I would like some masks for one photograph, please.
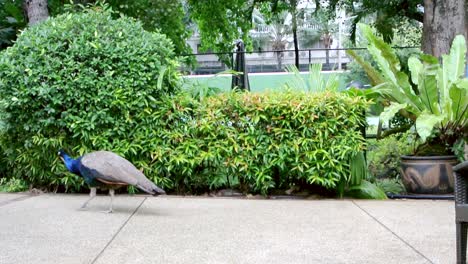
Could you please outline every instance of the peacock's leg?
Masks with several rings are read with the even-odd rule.
[[[110,202],[110,207],[108,213],[112,213],[113,211],[113,207],[112,209],[113,205],[114,191],[115,190],[111,188],[110,190],[109,188],[109,193],[111,201]]]
[[[95,189],[94,187],[90,189],[90,196],[88,200],[80,207],[82,208],[86,208],[89,202],[94,198],[95,198],[96,194],[96,187]]]

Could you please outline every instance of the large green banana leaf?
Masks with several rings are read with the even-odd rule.
[[[424,55],[417,57],[411,57],[408,61],[410,76],[403,72],[398,59],[392,48],[381,39],[375,36],[369,26],[362,24],[358,25],[369,43],[368,50],[378,65],[378,70],[372,67],[355,53],[349,54],[361,64],[375,85],[373,89],[387,99],[393,102],[390,106],[385,109],[381,116],[382,120],[389,120],[398,112],[404,109],[414,118],[416,130],[423,142],[434,133],[434,128],[439,128],[439,131],[445,131],[445,128],[458,126],[463,127],[467,125],[468,109],[468,79],[463,78],[465,66],[466,43],[463,36],[456,36],[454,40],[449,54],[442,56],[442,66],[437,59],[429,55]]]

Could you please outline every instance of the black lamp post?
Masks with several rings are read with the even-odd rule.
[[[232,77],[232,83],[231,88],[234,89],[245,90],[250,91],[250,87],[248,77],[245,58],[245,49],[244,44],[240,39],[236,44],[236,56],[234,64],[234,71],[238,72],[240,74],[234,74]]]

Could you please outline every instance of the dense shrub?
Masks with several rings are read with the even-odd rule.
[[[138,146],[146,150],[140,164],[148,175],[156,181],[164,180],[167,186],[181,191],[198,192],[225,187],[239,187],[243,190],[265,193],[274,188],[287,188],[293,184],[308,183],[335,189],[340,180],[348,181],[350,176],[349,158],[364,149],[364,140],[357,128],[364,122],[363,111],[368,105],[367,101],[338,93],[321,93],[317,94],[290,92],[266,94],[224,94],[207,98],[200,103],[183,96],[159,106],[157,111],[151,114],[154,118],[153,122],[142,125],[137,131],[148,131],[138,139],[142,139]]]
[[[305,183],[334,188],[341,182],[349,181],[350,174],[349,159],[364,149],[364,140],[357,128],[364,123],[363,111],[369,106],[365,100],[343,94],[328,92],[315,94],[291,92],[264,94],[223,94],[198,100],[185,94],[173,95],[178,88],[177,65],[170,42],[162,35],[145,32],[139,24],[128,18],[111,19],[110,14],[90,11],[88,13],[59,16],[29,29],[20,36],[17,43],[0,55],[1,145],[8,167],[8,173],[16,179],[38,186],[53,187],[64,186],[72,190],[79,190],[83,183],[81,179],[67,172],[56,155],[58,149],[63,148],[75,156],[94,150],[102,149],[115,151],[130,160],[150,178],[170,191],[198,193],[211,189],[234,187],[247,191],[267,193],[274,188],[287,188],[292,185]]]
[[[383,178],[400,179],[400,165],[401,161],[400,156],[412,153],[413,144],[413,140],[409,133],[400,133],[394,134],[382,139],[374,140],[369,140],[368,149],[368,161],[370,173],[377,178]]]
[[[59,164],[56,153],[60,147],[80,153],[94,149],[114,149],[122,154],[135,153],[135,128],[141,120],[136,117],[143,112],[151,111],[151,105],[163,95],[175,93],[178,86],[177,63],[171,42],[163,35],[144,31],[141,24],[132,19],[124,17],[113,20],[109,11],[87,11],[83,13],[61,15],[29,28],[19,36],[14,46],[0,53],[0,88],[2,128],[1,133],[1,145],[9,167],[9,174],[18,178],[23,177],[33,184],[46,186],[63,184],[67,186],[78,187],[81,182],[75,177],[68,174],[63,178],[64,167]]]

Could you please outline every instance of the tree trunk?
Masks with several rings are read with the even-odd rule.
[[[297,36],[297,12],[295,8],[292,14],[292,28],[294,45],[295,57],[295,65],[298,70],[300,70],[299,57],[298,39]]]
[[[282,68],[282,59],[284,55],[283,56],[283,52],[276,52],[277,62],[277,68],[280,72]]]
[[[25,0],[24,5],[26,13],[28,17],[29,25],[33,25],[47,19],[49,15],[48,11],[47,0]]]
[[[468,0],[465,0],[465,35],[468,39]]]
[[[453,40],[455,36],[461,34],[466,36],[466,19],[465,0],[424,0],[424,11],[423,34],[423,39],[422,48],[425,53],[433,55],[440,58],[442,54],[447,54],[449,51]]]
[[[327,47],[326,52],[326,64],[327,70],[331,70],[330,63],[329,57],[330,58],[329,54],[329,50]]]

